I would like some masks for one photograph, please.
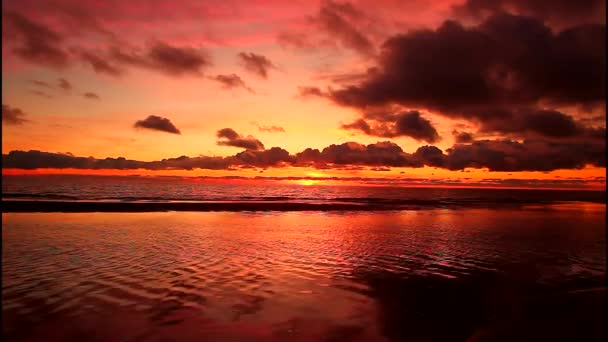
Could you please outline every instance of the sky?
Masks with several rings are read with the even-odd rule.
[[[500,187],[605,188],[606,107],[605,100],[606,64],[605,1],[590,0],[471,0],[409,1],[387,0],[332,1],[226,0],[142,1],[2,0],[2,174],[40,174],[169,175],[189,177],[296,179],[301,181],[465,185],[491,184]]]

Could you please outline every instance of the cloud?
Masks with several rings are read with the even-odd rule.
[[[361,11],[349,2],[340,3],[330,0],[326,0],[322,2],[318,15],[312,18],[313,23],[317,25],[324,31],[334,38],[343,46],[365,55],[370,55],[374,53],[374,46],[370,39],[364,35],[362,31],[356,27],[356,22],[362,21],[365,17]]]
[[[267,150],[258,150],[248,149],[245,151],[238,153],[232,158],[234,165],[244,166],[264,167],[281,166],[285,166],[294,162],[295,158],[287,151],[279,147],[273,147]]]
[[[374,56],[376,50],[375,46],[380,37],[384,37],[393,23],[386,23],[378,14],[381,14],[359,1],[357,7],[351,2],[341,2],[329,0],[322,0],[320,4],[318,11],[312,15],[307,17],[306,23],[297,29],[280,32],[276,37],[276,41],[285,48],[293,48],[305,51],[313,51],[323,47],[336,49],[341,48],[354,51],[359,54],[368,57]]]
[[[599,167],[606,167],[605,147],[605,139],[592,142],[566,142],[539,140],[526,140],[522,142],[506,139],[497,140],[478,140],[468,144],[455,144],[444,152],[435,146],[429,145],[419,147],[414,153],[406,153],[395,143],[387,141],[365,145],[353,142],[331,145],[322,149],[308,148],[294,155],[279,147],[264,149],[260,145],[256,151],[252,148],[227,157],[189,157],[185,156],[148,162],[114,158],[101,159],[78,157],[72,155],[37,151],[13,151],[2,156],[2,164],[4,168],[19,168],[24,169],[47,168],[118,169],[137,169],[160,170],[179,169],[190,170],[198,168],[207,169],[217,169],[283,167],[287,166],[300,167],[314,167],[320,169],[354,169],[362,167],[388,168],[393,167],[408,167],[412,168],[428,166],[452,170],[463,170],[467,168],[486,168],[491,171],[550,171],[560,169],[580,169],[588,165]],[[244,138],[229,127],[218,131],[218,137],[226,139],[225,144]]]
[[[72,87],[71,83],[67,81],[67,80],[63,78],[59,78],[58,80],[60,88],[66,91],[70,91],[72,88]]]
[[[349,84],[363,80],[364,80],[368,77],[370,73],[376,72],[378,70],[375,68],[370,68],[364,72],[358,72],[338,73],[321,75],[314,78],[316,80],[328,80],[336,84]]]
[[[242,148],[253,151],[259,151],[265,149],[264,145],[257,139],[252,136],[245,137],[239,134],[234,130],[230,128],[224,128],[217,131],[217,137],[225,139],[227,140],[223,140],[217,141],[217,144],[223,146],[230,146]]]
[[[268,150],[260,151],[253,151],[249,150],[241,152],[233,156],[223,157],[209,157],[205,156],[191,157],[184,156],[147,162],[127,159],[122,157],[98,159],[91,157],[79,157],[64,153],[53,153],[34,150],[26,151],[13,151],[2,155],[2,168],[32,169],[55,168],[63,169],[67,168],[84,169],[104,169],[133,170],[137,169],[156,170],[186,170],[201,169],[224,170],[235,166],[272,167],[279,167],[286,163],[292,163],[295,158],[286,151],[276,146]]]
[[[410,154],[406,153],[397,145],[391,142],[386,141],[367,145],[363,145],[355,142],[349,142],[337,145],[333,144],[325,148],[321,151],[309,148],[297,154],[296,158],[299,164],[322,166],[327,164],[338,165],[354,165],[377,166],[408,167],[420,167],[423,165]]]
[[[342,129],[358,130],[368,135],[381,137],[392,138],[402,136],[408,136],[419,141],[426,141],[430,143],[436,142],[440,140],[438,133],[429,120],[421,116],[418,111],[407,111],[399,113],[368,113],[362,118],[358,119],[352,123],[342,125]]]
[[[388,32],[393,32],[395,28],[403,26],[402,20],[395,17],[395,13],[403,13],[406,9],[397,2],[391,1],[391,3],[372,4],[368,1],[344,1],[322,0],[317,12],[306,17],[306,21],[293,28],[279,33],[276,37],[278,44],[285,48],[293,48],[305,52],[312,52],[322,48],[328,48],[338,52],[345,50],[353,51],[365,58],[375,56],[377,43],[385,38]]]
[[[472,133],[468,132],[462,132],[455,130],[451,133],[454,137],[456,143],[470,143],[474,141],[474,136]]]
[[[277,41],[281,46],[286,47],[294,47],[298,49],[304,49],[302,50],[311,49],[316,48],[316,44],[312,42],[307,34],[295,32],[281,32],[277,37]]]
[[[68,53],[62,49],[64,37],[41,23],[35,22],[16,12],[8,11],[3,11],[3,20],[7,22],[7,31],[5,36],[3,33],[3,42],[5,38],[8,44],[13,45],[12,52],[27,61],[56,68],[63,68],[68,66],[70,58]]]
[[[604,0],[585,0],[581,1],[561,0],[467,0],[462,4],[454,6],[453,9],[455,14],[461,16],[477,18],[482,18],[497,12],[508,12],[521,15],[537,17],[546,20],[555,25],[564,26],[586,23],[605,23],[606,18],[605,13],[606,9]]]
[[[56,81],[58,81],[58,87],[64,90],[65,91],[69,91],[73,88],[70,82],[63,78],[60,78]],[[55,89],[55,87],[47,82],[39,80],[30,80],[31,83],[37,86],[38,86],[50,89]]]
[[[91,92],[82,93],[85,98],[96,100],[100,100],[100,99],[99,95],[96,94]],[[150,117],[149,116],[146,120],[150,119]],[[138,122],[140,122],[139,120]],[[148,126],[147,128],[149,128]]]
[[[260,77],[266,79],[268,78],[268,71],[271,69],[278,69],[267,57],[253,53],[249,53],[241,52],[238,56],[242,65],[247,71]]]
[[[53,88],[53,86],[48,83],[44,81],[36,80],[30,80],[31,83],[37,86],[48,88]]]
[[[414,153],[415,158],[425,165],[436,167],[443,167],[446,162],[445,161],[446,158],[441,149],[437,148],[436,146],[432,146],[426,145],[427,146],[422,146],[417,149]]]
[[[253,89],[246,85],[244,81],[236,74],[230,74],[224,75],[220,74],[209,78],[211,79],[221,84],[222,84],[223,88],[227,89],[242,88],[246,90],[251,93],[256,93]]]
[[[161,131],[174,134],[181,134],[180,130],[176,128],[176,127],[169,119],[154,115],[149,115],[146,119],[137,121],[134,125],[134,127],[139,128],[143,128],[153,130]]]
[[[225,138],[229,140],[233,140],[238,138],[242,136],[239,134],[234,130],[230,128],[223,128],[225,129],[218,130],[216,135],[217,135],[218,138]]]
[[[572,138],[577,137],[581,138],[593,136],[597,129],[590,128],[578,122],[570,115],[554,110],[526,110],[522,111],[507,112],[487,120],[483,124],[481,128],[483,132],[495,132],[510,133],[514,135],[529,136],[532,134],[552,138]]]
[[[104,73],[113,76],[118,76],[122,75],[127,67],[136,67],[159,72],[171,76],[177,77],[187,75],[193,75],[198,76],[202,75],[204,69],[212,65],[211,60],[203,50],[185,46],[174,46],[161,41],[155,41],[150,43],[143,49],[139,49],[128,47],[111,46],[106,52],[81,49],[76,50],[82,61],[91,66],[96,73]]]
[[[166,75],[174,76],[191,75],[201,75],[204,68],[211,66],[211,61],[207,54],[199,49],[187,46],[176,46],[160,41],[151,42],[144,49],[137,49],[128,47],[122,42],[119,48],[116,38],[108,40],[109,47],[97,48],[67,47],[66,41],[78,37],[71,29],[60,33],[38,21],[32,20],[17,12],[9,11],[3,11],[3,18],[7,23],[6,44],[12,47],[11,51],[17,56],[31,63],[58,68],[65,68],[71,66],[73,62],[79,60],[92,67],[95,72],[116,76],[123,74],[126,67],[138,67],[160,72]],[[115,37],[100,27],[98,21],[93,30],[97,33],[104,33],[106,38]],[[82,20],[96,20],[92,16],[83,12]],[[80,28],[93,29],[81,23]],[[73,13],[68,13],[70,18],[74,20]],[[36,12],[28,8],[25,12]],[[61,12],[68,9],[65,5]]]
[[[586,25],[573,27],[555,33],[538,19],[504,14],[492,15],[477,26],[465,27],[454,21],[446,21],[437,30],[415,30],[391,37],[383,45],[376,72],[369,73],[368,77],[363,81],[331,91],[329,97],[338,104],[360,108],[393,105],[430,110],[450,117],[467,119],[483,123],[510,112],[526,110],[530,113],[542,104],[551,106],[580,105],[600,105],[605,103],[606,39],[605,25]]]
[[[279,132],[284,133],[285,131],[285,129],[284,128],[280,126],[270,125],[260,125],[260,124],[256,122],[252,122],[252,124],[256,126],[260,132],[279,133]]]
[[[30,121],[25,118],[26,114],[20,109],[14,107],[10,107],[9,105],[2,104],[2,123],[8,125],[20,125],[24,123]]]
[[[505,139],[498,140],[480,140],[474,141],[470,144],[456,144],[447,150],[447,155],[435,146],[421,146],[414,154],[426,165],[444,168],[451,170],[462,170],[466,168],[486,168],[490,171],[550,171],[558,169],[580,169],[588,165],[592,165],[605,168],[605,142],[588,143],[590,142],[570,143],[557,142],[538,140],[528,140],[521,142]]]
[[[80,50],[79,55],[82,61],[90,65],[96,73],[107,74],[113,76],[120,76],[124,72],[123,68],[108,60],[98,54],[94,53],[90,51]]]
[[[308,86],[298,86],[298,93],[297,97],[304,99],[314,97],[328,97],[329,95],[330,94],[318,87]]]
[[[99,6],[95,4],[84,2],[68,0],[56,1],[42,3],[35,1],[23,0],[25,1],[8,1],[3,4],[3,9],[8,9],[24,13],[37,18],[43,17],[56,19],[52,21],[56,29],[77,36],[88,33],[100,34],[107,38],[115,38],[115,36],[104,27],[101,22],[106,23],[108,19],[113,19],[117,17],[119,13],[113,13],[111,18],[107,15],[101,14],[104,12],[104,6]],[[115,5],[112,9],[113,12],[120,12]],[[121,4],[115,4],[126,11],[126,6],[119,6]]]
[[[113,60],[119,63],[148,69],[161,72],[167,75],[173,76],[194,75],[201,75],[204,68],[211,66],[211,60],[202,50],[185,46],[183,47],[173,46],[167,43],[159,41],[155,41],[147,46],[145,51],[142,53],[136,50],[126,51],[117,47],[111,48],[111,56]]]

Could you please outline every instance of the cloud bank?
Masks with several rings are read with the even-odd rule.
[[[219,145],[236,146],[247,150],[228,157],[190,157],[184,156],[156,161],[139,161],[122,158],[107,158],[103,159],[79,157],[67,154],[33,151],[12,151],[2,156],[3,168],[35,169],[40,168],[122,169],[166,170],[177,169],[189,170],[198,168],[203,169],[263,168],[292,166],[297,167],[312,167],[322,169],[342,169],[352,167],[409,167],[414,168],[426,166],[435,167],[451,170],[463,170],[467,168],[486,168],[490,171],[550,171],[560,169],[579,169],[588,165],[600,167],[606,167],[605,148],[605,141],[592,144],[585,142],[550,142],[539,140],[528,140],[521,142],[506,139],[498,140],[480,140],[465,144],[457,143],[445,151],[431,145],[422,146],[412,153],[405,152],[395,143],[387,141],[365,145],[354,142],[331,145],[320,150],[309,148],[293,155],[279,147],[264,149],[262,143],[252,137],[245,138],[230,128],[219,130],[217,136],[226,140],[218,141]]]

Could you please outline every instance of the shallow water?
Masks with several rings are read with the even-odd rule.
[[[12,340],[62,340],[139,341],[194,340],[376,341],[395,340],[421,341],[538,340],[602,340],[605,335],[605,205],[587,203],[507,209],[433,210],[382,212],[223,212],[3,214],[2,247],[3,336]]]

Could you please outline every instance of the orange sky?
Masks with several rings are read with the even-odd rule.
[[[151,67],[128,66],[120,76],[98,72],[82,61],[70,61],[68,65],[57,66],[14,53],[11,41],[3,42],[2,103],[23,112],[27,121],[12,125],[2,123],[2,152],[36,150],[94,158],[121,157],[134,160],[150,161],[181,156],[230,156],[241,151],[238,147],[217,145],[216,131],[228,127],[245,136],[253,136],[268,148],[278,146],[293,154],[310,147],[321,150],[330,145],[353,141],[364,144],[390,140],[409,153],[428,143],[406,136],[384,138],[341,128],[342,124],[352,122],[360,116],[360,111],[321,98],[305,99],[298,96],[298,86],[326,87],[328,77],[363,72],[376,64],[375,59],[353,50],[339,37],[311,28],[309,18],[319,16],[327,1],[228,1],[224,3],[201,1],[167,2],[159,0],[155,6],[139,1],[126,3],[109,1],[107,8],[90,2],[58,1],[59,6],[38,5],[30,1],[16,1],[3,1],[3,10],[19,13],[29,20],[61,35],[62,49],[86,48],[96,51],[117,43],[141,49],[151,42],[160,41],[204,51],[212,61],[200,74],[169,75]],[[490,172],[484,168],[452,171],[428,166],[421,168],[391,167],[389,171],[323,169],[301,167],[242,169],[234,171],[200,169],[161,171],[139,170],[119,170],[45,169],[31,170],[3,169],[3,174],[38,173],[129,174],[223,177],[227,175],[289,177],[368,177],[440,179],[560,179],[575,178],[590,181],[585,187],[605,187],[605,168],[591,166],[581,169],[549,171]],[[352,1],[352,5],[366,15],[356,26],[378,47],[388,36],[424,27],[434,29],[452,15],[452,6],[463,1]],[[480,127],[474,122],[449,118],[435,111],[419,108],[436,129],[441,139],[432,144],[445,151],[456,143],[452,134],[455,129],[473,131]],[[266,56],[273,64],[266,79],[245,69],[238,55],[241,51]],[[134,122],[155,114],[168,119],[180,130],[181,134],[134,128]],[[286,32],[302,32],[320,42],[318,46],[307,52],[281,43],[277,37]],[[209,76],[237,74],[253,93],[240,86],[228,90]],[[285,132],[261,131],[258,126],[280,126]],[[495,134],[479,134],[477,138],[492,139],[503,137]],[[71,87],[67,90],[59,87],[59,79],[66,79]],[[82,96],[87,92],[96,94],[98,99]],[[381,27],[373,26],[374,21],[384,23]],[[115,36],[109,39],[105,31],[112,32]],[[576,117],[590,114],[571,112]]]

